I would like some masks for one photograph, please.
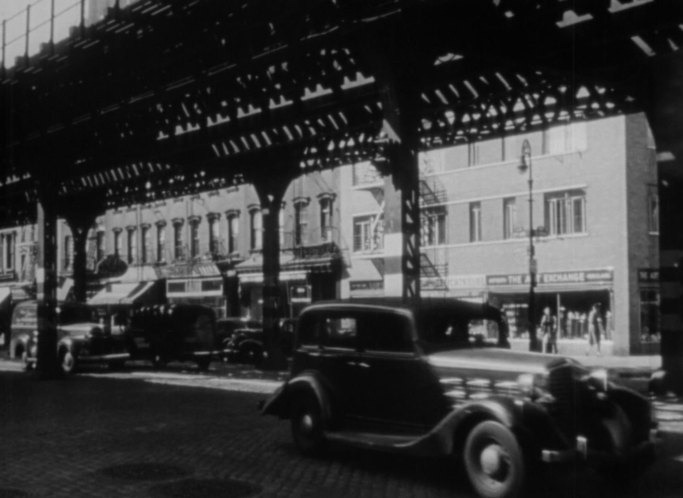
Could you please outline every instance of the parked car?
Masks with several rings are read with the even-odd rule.
[[[215,314],[212,308],[193,304],[173,304],[169,305],[153,305],[137,308],[132,311],[126,332],[131,358],[151,360],[156,367],[165,366],[170,360],[194,360],[201,370],[207,369],[215,350]]]
[[[262,325],[261,321],[242,317],[225,317],[217,320],[216,323],[216,331],[215,336],[216,346],[222,359],[227,360],[227,353],[226,349],[236,329],[253,329],[257,330],[262,328]]]
[[[228,361],[257,364],[264,360],[267,356],[263,327],[246,327],[235,330],[230,338],[225,341],[223,352]],[[294,333],[294,329],[297,319],[293,318],[283,318],[278,323],[277,335],[276,340],[282,353],[287,357],[291,355]]]
[[[263,406],[262,413],[289,419],[295,444],[303,453],[318,454],[331,442],[424,456],[460,456],[468,477],[480,497],[509,497],[522,495],[530,470],[540,463],[586,462],[606,473],[612,472],[620,479],[652,461],[657,429],[649,401],[633,391],[610,383],[604,370],[589,370],[573,359],[544,354],[510,351],[506,323],[500,311],[492,306],[448,299],[404,301],[388,299],[328,302],[310,305],[302,312],[298,326],[290,377]]]
[[[106,363],[113,367],[121,367],[129,357],[125,337],[121,334],[112,333],[98,323],[94,311],[85,304],[64,302],[57,307],[57,352],[59,365],[63,374],[71,374],[81,363]],[[36,365],[38,348],[38,303],[34,301],[28,301],[17,304],[13,311],[12,317],[13,347],[14,355],[23,358],[26,368],[31,369]]]

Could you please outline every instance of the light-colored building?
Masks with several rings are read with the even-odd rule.
[[[546,305],[562,318],[560,338],[568,347],[573,341],[584,346],[587,329],[586,318],[592,304],[602,303],[606,328],[605,351],[624,354],[652,351],[658,343],[658,213],[656,153],[646,120],[643,115],[629,115],[602,120],[571,124],[533,133],[431,151],[421,155],[421,289],[424,296],[449,296],[488,301],[506,308],[513,337],[527,338],[527,307],[529,291],[529,205],[533,206],[535,262],[537,274],[536,299],[537,321]],[[400,295],[402,289],[384,276],[382,269],[387,256],[383,217],[388,195],[395,195],[389,179],[380,178],[370,164],[358,164],[341,171],[340,199],[343,235],[353,241],[348,275],[341,288],[344,296]],[[531,145],[533,203],[529,203],[529,172],[519,173],[521,149],[524,139]]]

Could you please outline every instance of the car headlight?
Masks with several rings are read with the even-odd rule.
[[[608,390],[609,384],[609,375],[608,370],[603,368],[599,368],[591,371],[587,376],[586,380],[589,386],[590,387],[599,392],[604,392]]]
[[[547,376],[539,374],[526,373],[518,376],[517,383],[521,394],[533,400],[546,401],[551,401],[552,396],[549,393],[547,389]]]

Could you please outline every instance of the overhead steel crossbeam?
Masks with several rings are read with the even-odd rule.
[[[302,171],[375,158],[383,153],[383,110],[380,77],[362,59],[364,33],[373,32],[389,37],[409,37],[416,52],[433,60],[432,74],[421,75],[421,148],[448,145],[542,127],[573,119],[591,119],[634,110],[638,104],[630,86],[615,85],[652,57],[676,51],[683,40],[681,3],[673,0],[553,0],[302,0],[294,2],[203,0],[141,0],[128,9],[111,11],[106,19],[28,60],[20,60],[0,83],[0,103],[5,114],[0,124],[1,162],[0,194],[5,197],[10,184],[1,178],[29,178],[40,176],[44,168],[57,168],[59,197],[93,195],[104,199],[108,207],[207,190],[244,181],[244,170],[276,156],[279,150],[297,151]]]

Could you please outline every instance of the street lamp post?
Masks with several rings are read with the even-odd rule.
[[[529,347],[529,351],[539,351],[539,346],[535,328],[535,297],[536,275],[537,267],[535,256],[533,220],[533,182],[531,152],[531,147],[529,142],[526,138],[522,145],[521,158],[519,170],[522,174],[528,172],[528,182],[529,196],[528,200],[529,206],[529,245],[528,249],[529,261],[529,282],[528,305],[528,327],[530,340]]]

